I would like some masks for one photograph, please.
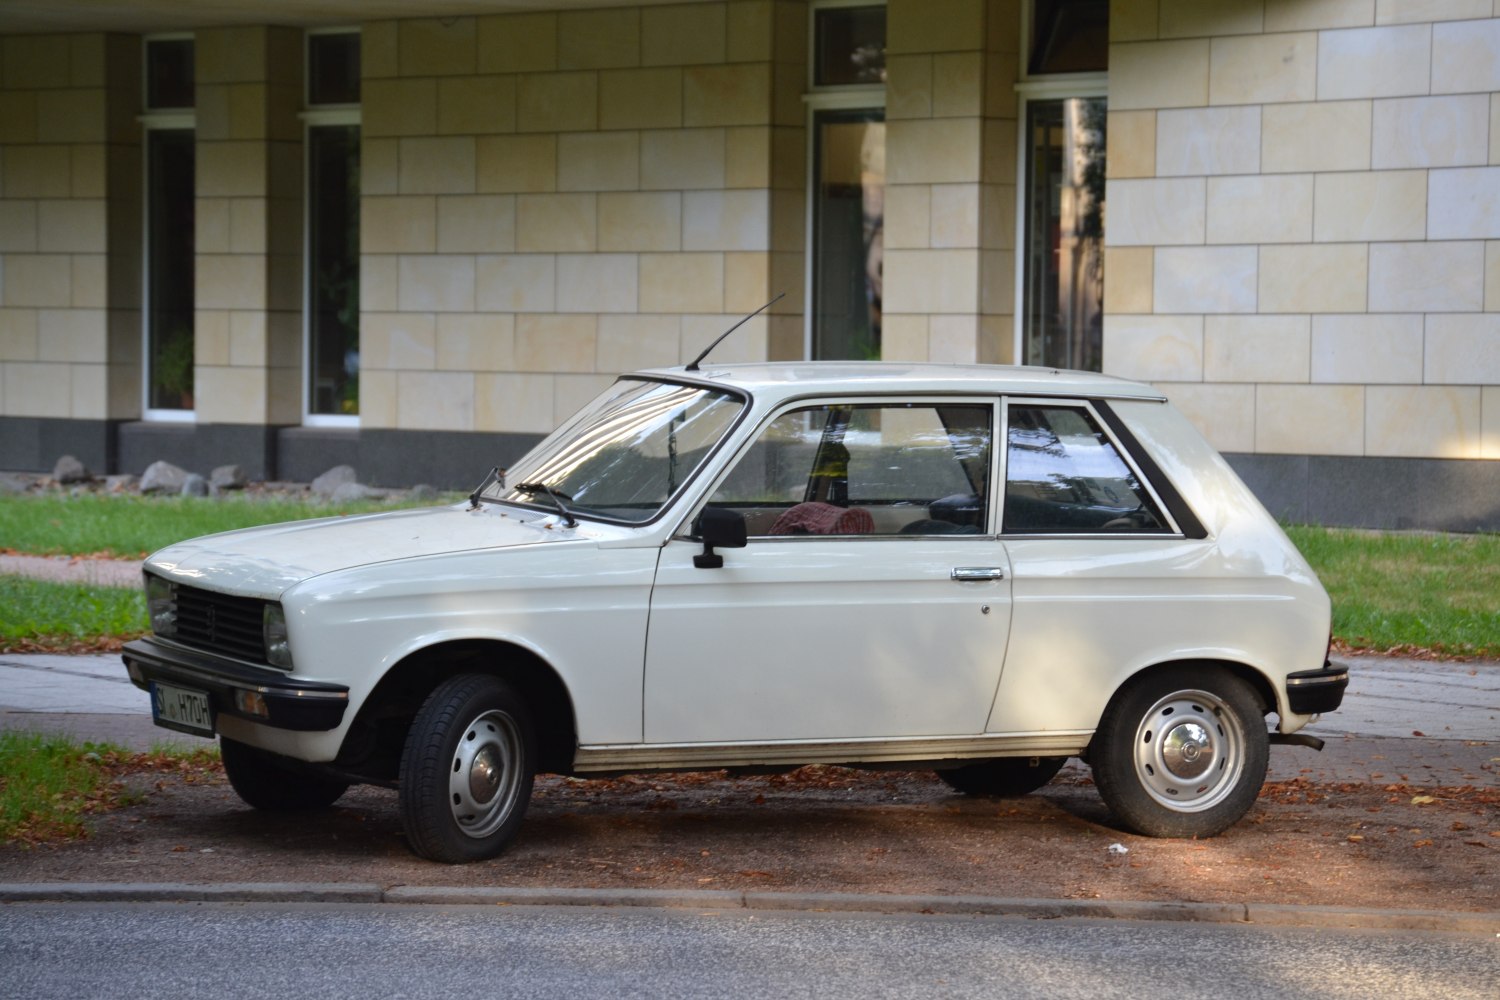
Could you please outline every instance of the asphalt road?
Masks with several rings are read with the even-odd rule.
[[[855,914],[761,913],[560,907],[244,904],[11,904],[0,908],[0,996],[32,1000],[166,996],[470,997],[780,997],[859,998],[897,996],[1085,998],[1184,996],[1359,998],[1491,999],[1500,994],[1500,942],[1481,936],[1148,922]]]

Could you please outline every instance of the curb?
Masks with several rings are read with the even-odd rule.
[[[376,884],[233,883],[213,885],[176,883],[0,883],[0,903],[55,902],[268,902],[432,905],[644,907],[649,908],[812,912],[817,913],[906,913],[1046,919],[1108,919],[1351,929],[1371,929],[1500,935],[1500,912],[1452,912],[1258,904],[1083,900],[1049,900],[964,896],[740,892],[707,890],[633,890],[395,886],[384,890]]]

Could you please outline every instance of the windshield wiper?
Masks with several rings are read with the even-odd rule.
[[[554,503],[562,515],[568,527],[576,527],[578,523],[564,503],[563,499],[572,500],[571,496],[554,490],[545,484],[537,482],[538,483],[519,483],[512,488],[517,492],[534,495],[540,493],[545,493]]]
[[[493,467],[483,480],[469,496],[470,510],[477,510],[483,493],[492,483],[498,483],[501,488],[505,489],[505,470],[499,467]]]

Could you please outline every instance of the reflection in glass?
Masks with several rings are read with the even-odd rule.
[[[815,14],[816,56],[813,82],[815,86],[835,86],[885,83],[885,60],[886,12],[885,6],[821,8]]]
[[[817,184],[814,196],[812,355],[815,360],[879,360],[881,339],[884,189],[885,183],[885,127],[882,109],[819,111],[815,117],[815,175]]]
[[[1103,275],[1106,101],[1100,97],[1029,102],[1027,118],[1028,136],[1024,306],[1024,363],[1096,372],[1102,364]]]
[[[1008,533],[1162,532],[1167,525],[1141,483],[1085,409],[1066,407],[1021,407],[1014,404],[1010,407],[1003,530]]]
[[[743,399],[729,393],[666,383],[621,380],[567,425],[555,432],[505,474],[506,483],[486,490],[483,498],[556,510],[545,494],[514,487],[541,483],[563,499],[573,514],[637,523],[648,521],[683,487],[726,434],[743,408]]]
[[[359,127],[354,125],[316,126],[308,129],[308,248],[310,380],[309,413],[358,415],[359,327]]]
[[[191,129],[151,130],[147,134],[147,251],[146,325],[149,409],[192,409],[194,378],[194,304],[195,260],[194,227],[195,196],[194,175],[195,154],[194,133]]]

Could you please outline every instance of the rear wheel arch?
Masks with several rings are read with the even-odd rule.
[[[516,644],[498,640],[470,639],[443,642],[411,652],[386,672],[363,703],[343,742],[338,759],[342,766],[372,771],[371,776],[383,781],[394,781],[410,725],[429,694],[449,678],[467,674],[491,675],[502,679],[525,701],[536,729],[539,771],[567,773],[571,768],[577,743],[575,710],[569,690],[554,668],[534,652]]]

